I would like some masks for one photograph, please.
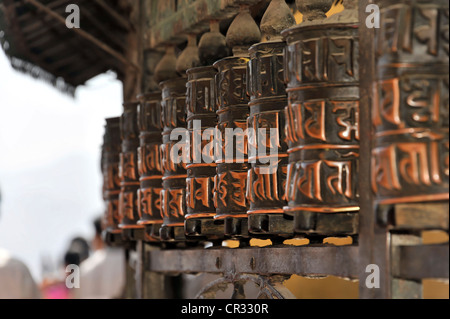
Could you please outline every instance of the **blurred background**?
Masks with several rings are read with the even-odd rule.
[[[78,88],[74,98],[60,92],[48,84],[13,70],[4,52],[0,49],[0,186],[2,199],[0,209],[0,246],[27,264],[36,282],[41,282],[44,276],[50,277],[56,274],[62,266],[64,253],[73,237],[78,236],[85,237],[88,241],[94,236],[93,219],[103,213],[104,206],[101,194],[100,150],[103,139],[105,118],[119,116],[122,111],[122,86],[113,72],[97,76]]]

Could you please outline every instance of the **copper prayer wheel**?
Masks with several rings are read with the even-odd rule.
[[[224,220],[225,226],[225,236],[248,236],[247,211],[249,207],[246,197],[247,173],[249,169],[247,149],[247,137],[245,133],[247,126],[247,118],[249,114],[248,99],[246,87],[246,70],[249,59],[244,57],[227,57],[214,63],[214,67],[218,70],[216,81],[217,97],[216,95],[218,121],[217,130],[220,134],[222,142],[215,147],[222,150],[222,156],[216,156],[217,172],[214,185],[214,199],[216,210],[215,220]],[[226,129],[232,130],[237,133],[226,142]],[[232,154],[226,149],[229,142],[232,147]],[[226,156],[230,158],[226,162]]]
[[[376,203],[380,205],[390,205],[419,203],[446,202],[448,212],[449,186],[449,40],[448,34],[449,22],[449,2],[445,0],[424,1],[379,1],[381,11],[380,28],[376,29],[375,46],[375,60],[377,73],[374,82],[375,97],[372,101],[372,117],[374,146],[372,152],[371,181]]]
[[[162,141],[161,132],[162,132],[161,113],[161,91],[139,95],[140,102],[138,110],[138,121],[140,146],[138,149],[138,167],[140,186],[138,194],[139,209],[138,210],[140,218],[138,222],[139,225],[144,225],[146,230],[146,240],[151,241],[156,240],[160,238],[159,232],[163,219],[161,214],[160,195],[162,188],[162,173],[160,153],[160,145]]]
[[[213,197],[213,192],[214,178],[216,174],[216,164],[214,160],[214,129],[217,124],[217,120],[215,100],[215,78],[217,71],[213,66],[189,68],[186,72],[188,76],[187,87],[186,112],[187,116],[187,127],[189,132],[190,150],[190,157],[187,166],[187,189],[186,206],[187,212],[185,226],[186,236],[213,239],[223,236],[223,226],[214,221],[214,217],[216,212]]]
[[[247,197],[250,206],[248,212],[249,230],[252,234],[265,235],[288,235],[293,232],[292,223],[285,219],[283,208],[286,204],[285,197],[285,187],[288,159],[286,139],[284,132],[285,125],[284,110],[287,104],[287,99],[283,77],[283,51],[286,43],[280,41],[275,42],[267,42],[254,45],[249,49],[250,57],[248,78],[249,82],[248,88],[250,96],[250,114],[248,120],[248,128],[252,133],[249,138],[249,159],[252,164],[248,172],[247,187]]]
[[[249,232],[260,237],[270,237],[279,236],[288,237],[293,234],[292,218],[284,214],[283,207],[287,204],[285,198],[285,187],[288,158],[285,131],[285,116],[284,109],[287,104],[287,97],[283,74],[283,56],[286,43],[281,40],[281,31],[295,24],[295,20],[289,8],[284,0],[272,0],[261,21],[262,38],[271,41],[255,44],[249,48],[250,61],[248,65],[247,86],[250,97],[250,114],[248,120],[248,127],[250,134],[248,143],[250,167],[247,179],[247,198],[249,202],[248,219]]]
[[[186,146],[186,136],[177,136],[171,139],[171,133],[177,128],[182,128],[186,129],[186,79],[182,78],[174,78],[160,83],[160,87],[162,91],[162,100],[161,104],[162,112],[162,123],[163,127],[161,151],[161,166],[163,174],[162,181],[161,200],[161,211],[163,218],[163,223],[161,227],[160,234],[161,240],[166,241],[185,241],[184,228],[184,224],[186,213],[186,180],[187,176],[186,165],[186,159],[181,158],[179,163],[175,163],[175,157],[180,154],[184,154],[183,150]]]
[[[122,230],[124,237],[131,240],[143,239],[143,226],[138,224],[139,217],[137,196],[140,185],[137,161],[137,150],[139,146],[139,133],[137,119],[137,114],[138,102],[127,102],[123,104],[124,110],[120,122],[122,141],[122,151],[120,155],[120,160],[119,171],[121,182],[121,191],[119,197],[119,208],[120,222],[119,226]]]
[[[357,233],[359,208],[358,199],[359,119],[358,28],[357,9],[356,16],[349,14],[348,10],[354,10],[354,1],[348,1],[342,16],[319,21],[314,19],[319,18],[325,19],[325,14],[331,7],[333,1],[297,1],[297,5],[304,16],[304,22],[281,33],[287,42],[285,57],[285,72],[287,85],[288,103],[286,110],[286,131],[289,150],[289,163],[287,172],[286,193],[288,205],[283,210],[294,217],[295,233],[311,236],[353,235]]]
[[[120,122],[120,117],[115,118],[107,118],[105,127],[104,142],[102,152],[101,166],[103,177],[103,198],[105,202],[105,214],[103,220],[103,233],[102,235],[105,241],[109,245],[116,245],[122,242],[121,230],[118,226],[120,222],[119,213],[119,196],[121,188],[119,174],[119,167],[121,147]]]
[[[248,225],[247,212],[250,206],[246,197],[247,179],[247,173],[250,168],[248,161],[247,119],[249,115],[249,98],[247,90],[247,65],[249,61],[248,48],[255,43],[259,42],[261,38],[259,27],[253,19],[246,4],[241,4],[239,13],[235,18],[227,31],[226,40],[227,46],[232,48],[233,56],[218,60],[212,65],[217,69],[216,82],[216,104],[218,118],[215,161],[217,165],[217,171],[214,184],[214,201],[216,209],[215,219],[224,222],[224,234],[229,237],[248,238]]]

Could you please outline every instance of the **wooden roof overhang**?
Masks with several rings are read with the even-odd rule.
[[[129,17],[126,0],[0,0],[0,40],[4,50],[14,68],[50,82],[60,90],[73,94],[76,87],[83,84],[92,77],[110,70],[115,71],[120,79],[123,75],[125,68],[130,67],[130,62],[126,58],[127,35],[136,31]],[[68,15],[65,8],[70,4],[77,4],[80,9],[80,29],[66,27],[65,20]]]

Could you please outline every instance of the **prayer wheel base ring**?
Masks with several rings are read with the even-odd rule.
[[[243,238],[249,237],[248,228],[248,218],[239,218],[228,217],[224,218],[224,232],[225,236],[233,238],[245,237]]]
[[[123,238],[122,237],[122,233],[120,232],[117,233],[106,231],[102,234],[104,242],[109,246],[112,247],[119,247],[123,246],[125,242]]]
[[[157,223],[159,224],[151,224],[145,225],[145,234],[146,238],[145,241],[153,242],[156,241],[160,241],[160,232],[161,224]]]
[[[274,236],[287,237],[289,238],[293,236],[294,232],[293,221],[292,217],[284,214],[249,214],[248,219],[248,229],[251,234],[259,238],[267,237],[268,239]]]
[[[123,240],[128,241],[133,241],[144,240],[145,238],[145,232],[144,228],[126,228],[122,229],[122,236]]]
[[[354,212],[330,213],[321,213],[305,211],[299,211],[293,213],[294,232],[297,234],[311,235],[328,236],[356,235],[358,232],[358,220],[359,222],[358,214]]]
[[[210,218],[194,218],[186,219],[185,224],[185,234],[187,238],[197,239],[213,240],[217,240],[224,239],[224,224],[222,220],[216,220],[212,217]]]
[[[160,237],[161,241],[168,242],[182,242],[186,240],[185,234],[183,226],[172,226],[162,225],[160,228]]]

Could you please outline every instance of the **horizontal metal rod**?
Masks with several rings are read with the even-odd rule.
[[[325,276],[330,275],[354,279],[358,278],[358,246],[310,246],[291,246],[256,248],[220,248],[177,250],[156,250],[148,252],[146,267],[147,271],[174,273],[196,273],[200,272],[229,274],[242,273],[266,275],[285,274],[295,274],[303,276]]]

